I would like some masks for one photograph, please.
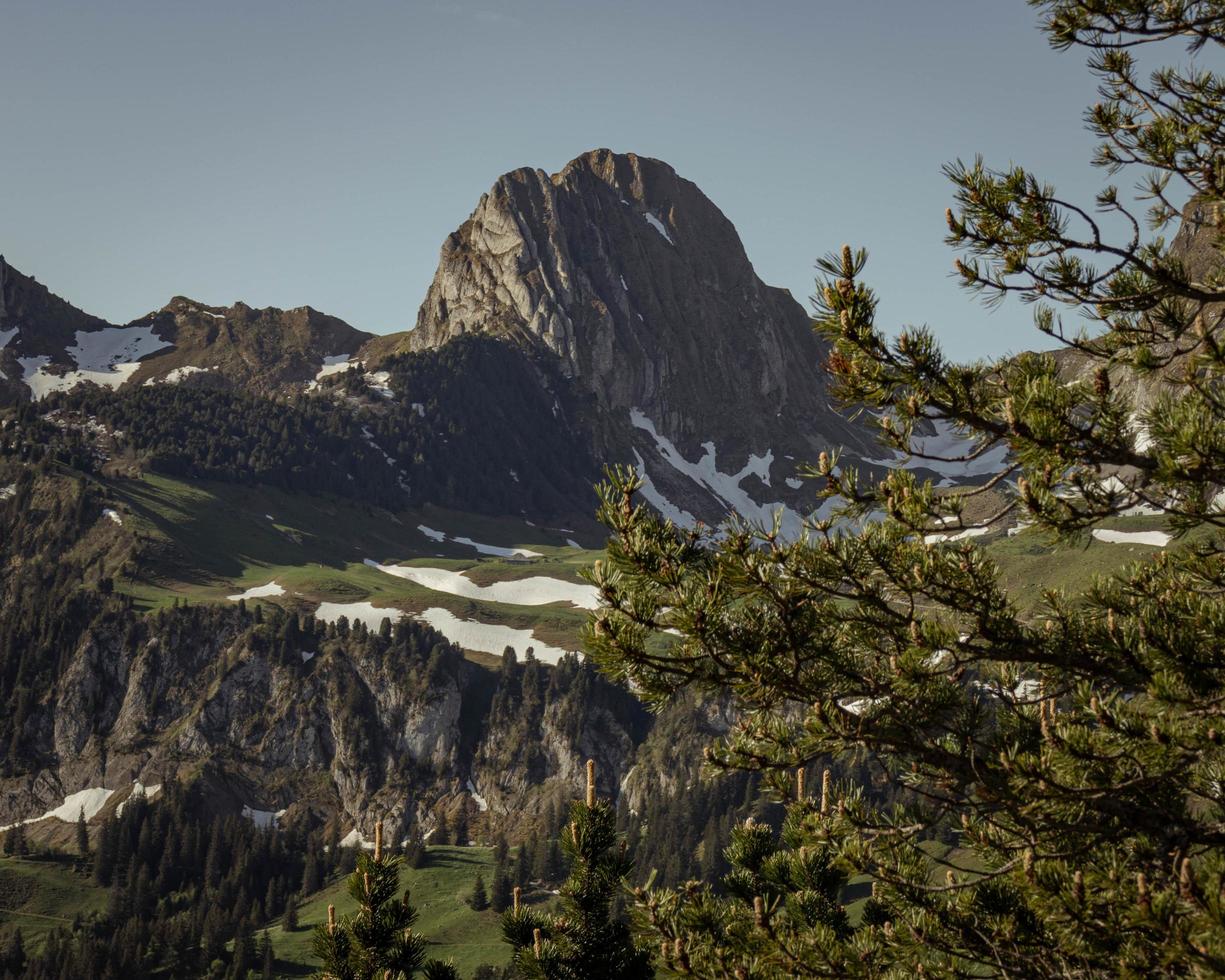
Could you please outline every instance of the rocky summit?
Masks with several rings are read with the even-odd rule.
[[[550,353],[590,401],[593,448],[600,458],[634,458],[677,510],[716,520],[730,508],[759,515],[750,503],[784,502],[803,507],[793,479],[796,460],[811,460],[823,449],[838,445],[859,454],[869,448],[863,432],[828,406],[822,367],[825,350],[802,307],[787,291],[765,285],[757,276],[733,225],[701,190],[662,161],[600,149],[581,155],[556,174],[525,168],[501,176],[470,217],[443,245],[439,265],[412,332],[401,341],[412,349],[435,347],[465,333],[487,333]]]

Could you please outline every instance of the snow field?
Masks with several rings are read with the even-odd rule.
[[[466,598],[499,602],[517,605],[536,606],[559,602],[566,602],[578,608],[595,609],[598,605],[598,595],[591,585],[573,583],[546,576],[535,576],[483,586],[474,583],[462,573],[438,568],[381,564],[371,559],[365,559],[364,564],[384,573],[407,580],[432,590]]]
[[[139,361],[145,356],[173,346],[157,337],[150,326],[128,327],[111,327],[96,331],[76,331],[76,345],[66,348],[66,354],[77,364],[77,369],[61,375],[48,373],[45,369],[51,358],[44,356],[19,358],[24,374],[23,378],[36,401],[55,391],[66,391],[86,381],[115,389],[131,377],[139,367]]]
[[[231,601],[237,601],[258,598],[284,595],[285,589],[273,580],[265,585],[252,587],[243,592],[226,597]]]

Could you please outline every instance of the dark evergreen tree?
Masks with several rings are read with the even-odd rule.
[[[513,883],[505,865],[496,865],[490,896],[489,906],[499,914],[510,908],[512,903]]]
[[[299,900],[297,895],[292,893],[286,898],[285,908],[283,916],[283,928],[285,932],[296,932],[299,928]]]
[[[627,922],[612,915],[613,898],[623,890],[632,865],[615,829],[615,812],[611,804],[596,798],[594,761],[588,761],[586,800],[575,801],[571,809],[571,820],[563,836],[572,873],[560,890],[560,910],[555,914],[541,913],[517,901],[502,917],[504,939],[514,947],[514,963],[525,976],[561,980],[631,980],[655,977],[650,950],[635,943]]]
[[[76,824],[76,843],[78,854],[82,859],[87,859],[90,854],[90,846],[88,829],[84,814],[84,809],[81,807]]]
[[[262,980],[273,980],[275,973],[275,954],[269,933],[266,929],[262,935],[260,942],[260,949],[259,953],[262,964]]]
[[[437,819],[433,833],[429,837],[431,845],[446,845],[451,843],[450,832],[447,817],[445,810],[440,810]]]
[[[22,976],[27,962],[23,934],[21,928],[15,928],[0,947],[0,975],[16,977]]]
[[[355,914],[337,920],[334,906],[328,906],[328,921],[316,927],[312,948],[322,964],[320,977],[329,980],[405,980],[420,975],[435,980],[459,980],[453,966],[435,961],[426,962],[426,940],[412,928],[417,918],[417,910],[411,905],[408,890],[398,897],[400,857],[383,855],[383,829],[380,821],[376,826],[374,850],[359,854],[356,868],[348,879],[348,891],[358,906]]]
[[[483,876],[478,873],[473,885],[472,891],[467,900],[467,904],[475,911],[483,911],[489,907],[489,900],[484,881]]]

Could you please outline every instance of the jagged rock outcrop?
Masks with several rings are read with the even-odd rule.
[[[33,706],[25,725],[33,743],[45,747],[36,766],[0,780],[0,826],[52,810],[73,793],[96,788],[125,792],[135,781],[154,786],[173,775],[188,780],[207,770],[222,808],[287,809],[338,816],[344,825],[366,830],[377,815],[405,833],[412,825],[428,830],[443,811],[454,817],[461,811],[483,840],[499,828],[521,838],[581,787],[587,757],[599,760],[603,792],[614,794],[647,732],[650,717],[633,698],[598,678],[592,669],[573,662],[552,669],[534,661],[493,671],[468,661],[444,637],[419,624],[405,625],[395,639],[333,630],[308,657],[275,640],[268,627],[240,610],[183,610],[152,617],[104,616],[82,634],[58,684]]]

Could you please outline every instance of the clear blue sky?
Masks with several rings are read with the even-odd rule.
[[[585,150],[602,146],[662,158],[702,188],[735,223],[761,278],[790,289],[807,305],[814,257],[847,241],[869,247],[885,325],[928,323],[960,357],[1022,349],[1038,342],[1027,308],[1012,304],[990,313],[953,283],[942,212],[951,199],[941,163],[982,151],[993,164],[1024,163],[1088,202],[1103,177],[1088,164],[1092,143],[1080,120],[1095,88],[1079,54],[1051,52],[1024,0],[754,0],[515,0],[511,2],[317,2],[313,0],[0,0],[0,253],[76,304],[115,321],[127,321],[181,293],[211,304],[311,305],[378,333],[409,327],[434,270],[439,247],[500,173],[526,164],[554,171]]]

